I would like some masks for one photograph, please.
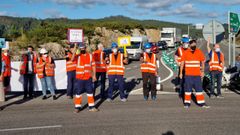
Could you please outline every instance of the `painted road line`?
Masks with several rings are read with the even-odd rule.
[[[51,126],[46,126],[32,127],[17,128],[4,129],[0,129],[0,132],[17,131],[30,130],[43,129],[56,128],[60,128],[63,126],[61,125],[55,125]]]
[[[162,56],[161,61],[161,62],[165,68],[167,68],[170,72],[169,76],[161,80],[160,83],[162,83],[166,81],[174,76],[174,73],[171,68],[170,68],[164,63],[163,58]],[[174,51],[173,51],[169,53],[168,54],[168,55],[174,53]]]

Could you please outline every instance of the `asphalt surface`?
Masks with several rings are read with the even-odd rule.
[[[208,109],[201,108],[193,102],[189,109],[184,109],[181,101],[176,94],[168,94],[158,95],[157,101],[143,101],[142,96],[138,95],[129,95],[128,102],[124,103],[117,98],[112,102],[101,102],[97,101],[99,112],[90,112],[86,109],[77,114],[73,113],[73,105],[72,100],[68,99],[64,96],[55,101],[50,98],[43,102],[40,97],[29,101],[21,101],[20,97],[3,104],[12,104],[0,112],[0,134],[24,135],[63,134],[67,135],[71,134],[92,135],[145,135],[149,134],[154,135],[211,135],[239,135],[240,131],[240,116],[239,95],[232,93],[224,93],[225,99],[211,99],[206,98],[207,104],[212,107]],[[86,103],[86,98],[84,98],[84,103]]]
[[[171,72],[162,62],[160,66],[160,75],[162,80],[166,80],[162,84],[162,89],[158,93],[158,97],[157,101],[143,101],[142,92],[142,81],[139,61],[133,61],[128,65],[126,65],[125,78],[127,94],[129,92],[128,102],[124,103],[120,101],[118,94],[113,102],[110,102],[97,100],[96,105],[101,111],[96,113],[88,112],[86,104],[84,110],[77,114],[73,113],[73,100],[66,98],[64,90],[57,94],[58,100],[54,101],[50,98],[44,101],[40,98],[41,93],[38,94],[37,97],[31,100],[22,100],[22,96],[15,93],[7,96],[8,102],[0,102],[0,131],[0,135],[10,134],[27,135],[40,134],[38,135],[49,134],[64,134],[105,135],[144,135],[148,134],[155,135],[206,135],[239,135],[240,131],[240,121],[239,90],[235,93],[227,91],[223,92],[225,99],[210,99],[205,95],[207,104],[212,107],[208,109],[201,108],[193,102],[189,109],[183,109],[182,99],[179,99],[174,87],[174,80],[178,72],[173,72],[173,76],[169,76]],[[226,63],[228,63],[228,46],[222,46],[222,50],[226,58]],[[204,53],[207,58],[208,56],[204,42],[200,42],[199,46]],[[87,102],[86,95],[83,99],[84,105]],[[172,49],[166,51],[169,53],[173,51]],[[108,85],[108,81],[106,81],[106,85]]]

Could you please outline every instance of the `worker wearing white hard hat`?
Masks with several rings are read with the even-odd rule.
[[[48,51],[44,48],[43,47],[40,51],[40,56],[37,63],[37,73],[39,78],[40,78],[42,86],[42,91],[43,95],[42,99],[44,100],[47,99],[47,89],[49,89],[51,93],[52,97],[53,95],[53,100],[55,100],[58,98],[55,95],[55,88],[53,84],[54,71],[55,65],[53,59],[48,55]]]

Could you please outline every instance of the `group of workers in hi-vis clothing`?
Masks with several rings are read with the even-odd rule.
[[[111,50],[110,54],[105,53],[103,44],[99,43],[96,50],[92,53],[87,52],[85,44],[70,44],[69,50],[67,48],[65,57],[66,61],[67,83],[67,97],[74,100],[74,112],[78,113],[83,109],[82,105],[83,95],[85,92],[87,96],[88,105],[90,113],[100,111],[95,107],[96,94],[96,90],[100,82],[100,91],[98,97],[112,103],[114,96],[115,84],[116,80],[118,84],[117,90],[119,90],[120,100],[123,102],[127,102],[127,95],[125,89],[124,75],[125,71],[125,64],[128,64],[128,59],[127,54],[121,52],[118,47],[117,43],[113,42],[111,46]],[[189,38],[182,38],[182,43],[175,53],[175,60],[179,67],[178,82],[179,92],[179,96],[183,99],[184,107],[189,108],[191,104],[191,99],[193,92],[193,88],[195,91],[196,101],[199,106],[205,108],[210,108],[205,102],[202,84],[202,77],[204,76],[205,66],[205,57],[202,51],[197,46],[196,40],[189,40]],[[55,92],[56,87],[54,85],[55,66],[53,58],[50,57],[46,49],[42,48],[38,55],[32,46],[28,46],[26,52],[22,56],[22,61],[20,67],[20,74],[24,76],[24,80],[23,84],[24,88],[24,99],[33,97],[34,82],[33,81],[36,74],[42,83],[42,99],[47,100],[47,90],[49,90],[54,101],[57,99]],[[157,98],[156,81],[159,75],[160,61],[159,63],[160,57],[157,47],[150,43],[146,43],[143,45],[144,51],[141,55],[139,67],[142,75],[143,83],[143,99],[147,101],[150,97],[154,102]],[[214,50],[211,50],[209,39],[207,46],[208,54],[210,59],[208,64],[211,77],[211,82],[210,97],[223,98],[221,91],[221,83],[224,64],[224,56],[218,44],[213,45]],[[11,64],[8,50],[3,50],[2,57],[2,73],[0,79],[4,84],[5,90],[9,86],[11,71]],[[217,82],[217,94],[214,93],[215,79]],[[108,76],[108,80],[109,86],[107,90],[105,85],[107,76]]]

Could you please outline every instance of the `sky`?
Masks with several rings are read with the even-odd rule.
[[[240,14],[240,0],[0,0],[0,16],[28,17],[32,17],[41,19],[50,18],[57,18],[64,17],[72,19],[84,19],[88,18],[93,19],[97,19],[112,16],[121,15],[132,18],[136,19],[145,20],[149,19],[154,20],[182,23],[190,23],[195,24],[199,23],[204,24],[213,19],[215,19],[223,23],[227,22],[228,15],[228,11],[235,12]]]

